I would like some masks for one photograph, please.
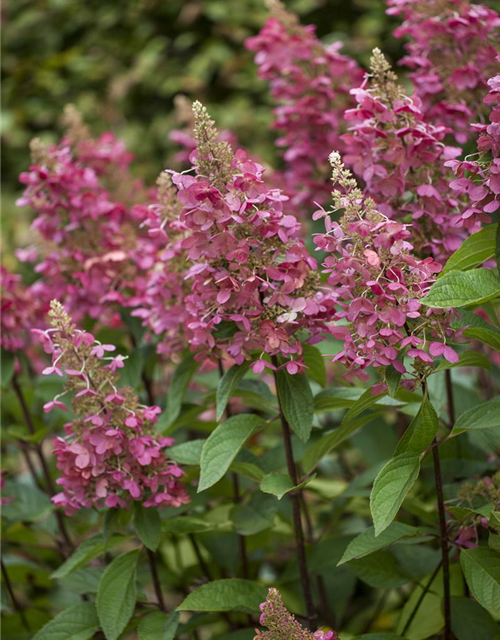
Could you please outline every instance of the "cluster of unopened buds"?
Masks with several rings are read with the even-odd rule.
[[[172,444],[173,439],[158,436],[154,426],[161,411],[159,407],[142,405],[134,391],[128,387],[119,387],[117,371],[124,367],[124,357],[114,354],[115,346],[99,343],[93,335],[76,327],[59,302],[52,301],[50,314],[51,328],[44,330],[33,330],[43,345],[45,352],[52,355],[52,365],[41,372],[46,375],[67,376],[66,390],[44,406],[46,413],[56,409],[68,410],[62,398],[72,396],[72,408],[77,417],[64,426],[65,436],[54,439],[54,451],[61,476],[57,481],[63,491],[52,498],[55,504],[64,507],[68,516],[83,507],[101,506],[126,508],[132,501],[139,501],[146,507],[179,506],[190,501],[181,479],[183,471],[166,456],[164,449]]]
[[[314,236],[317,248],[329,254],[323,264],[338,310],[333,319],[339,321],[331,330],[332,336],[344,342],[343,349],[333,358],[349,367],[348,377],[358,376],[362,379],[369,379],[367,366],[385,367],[392,365],[401,375],[407,372],[401,356],[405,353],[412,360],[415,371],[423,376],[436,357],[443,355],[451,363],[458,363],[458,353],[447,343],[456,336],[450,325],[451,315],[450,311],[423,307],[421,301],[442,267],[431,258],[421,260],[412,255],[411,235],[406,225],[389,219],[378,211],[373,200],[364,197],[350,171],[344,167],[339,154],[335,152],[330,157],[333,173],[332,179],[343,191],[334,190],[334,211],[343,210],[343,214],[338,223],[323,210],[317,211],[314,218],[325,218],[326,233]],[[409,379],[402,383],[411,388],[416,381]]]
[[[340,53],[342,42],[337,42],[326,46],[315,36],[315,26],[302,26],[294,15],[287,12],[281,3],[276,0],[271,3],[271,15],[258,35],[246,40],[247,48],[256,52],[255,61],[258,66],[260,77],[269,81],[271,94],[278,105],[274,110],[275,118],[274,127],[283,135],[276,140],[277,147],[284,148],[285,167],[283,172],[285,192],[291,196],[291,201],[298,215],[302,211],[308,216],[313,202],[323,203],[329,198],[328,179],[328,155],[331,149],[344,149],[340,136],[345,127],[343,116],[345,109],[352,105],[351,88],[360,85],[363,75],[361,69],[354,60]]]
[[[158,269],[153,269],[148,286],[135,314],[157,333],[167,332],[165,351],[171,350],[170,340],[181,332],[198,360],[210,359],[225,352],[239,364],[257,354],[253,371],[261,371],[264,366],[274,367],[264,356],[283,356],[289,374],[302,370],[302,339],[314,341],[324,328],[324,320],[330,317],[332,304],[328,295],[320,290],[316,261],[312,259],[300,237],[300,226],[295,217],[284,212],[283,205],[288,199],[281,191],[265,184],[263,167],[252,160],[241,149],[234,153],[226,142],[220,140],[204,106],[194,103],[197,148],[191,155],[194,173],[174,173],[171,178],[177,190],[163,188],[163,201],[149,208],[149,233],[164,240],[166,244]]]
[[[500,472],[496,472],[492,477],[487,476],[475,483],[467,482],[460,489],[457,495],[459,501],[458,508],[463,507],[471,512],[454,529],[454,544],[463,548],[473,548],[479,545],[479,534],[481,530],[488,531],[488,518],[476,511],[475,507],[484,507],[485,505],[491,505],[491,511],[497,511],[500,507]]]
[[[465,0],[389,0],[389,14],[402,16],[405,22],[395,30],[395,36],[408,38],[406,46],[408,55],[400,61],[411,70],[409,75],[415,86],[416,95],[422,100],[424,113],[430,122],[443,123],[453,131],[458,142],[465,143],[472,133],[470,123],[479,116],[486,116],[487,111],[483,102],[487,79],[495,73],[495,59],[500,41],[499,33],[500,18],[496,12],[482,3],[475,4]]]
[[[312,632],[302,627],[292,614],[287,610],[282,601],[281,596],[278,590],[274,588],[270,588],[265,601],[260,606],[261,613],[259,621],[260,625],[266,628],[266,631],[255,630],[257,634],[253,640],[338,640],[338,636],[336,632],[331,630],[326,631],[320,630]]]

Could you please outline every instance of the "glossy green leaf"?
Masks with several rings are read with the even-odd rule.
[[[110,537],[106,546],[104,538],[102,534],[97,534],[85,540],[78,546],[70,557],[50,575],[54,579],[59,579],[64,577],[87,564],[93,559],[102,554],[113,546],[127,539],[127,537],[121,536]]]
[[[267,594],[267,589],[255,582],[241,579],[224,579],[210,582],[201,586],[188,595],[184,601],[177,607],[177,611],[214,611],[218,612],[233,611],[240,611],[248,613],[259,613],[260,605],[265,599]]]
[[[282,410],[285,417],[291,428],[300,439],[305,442],[309,439],[312,427],[314,412],[314,401],[307,376],[303,374],[290,375],[285,368],[277,372],[277,389]]]
[[[450,257],[445,264],[439,278],[450,271],[465,271],[481,265],[487,260],[494,256],[496,242],[497,224],[491,224],[468,237],[454,253]]]
[[[457,435],[466,431],[480,429],[486,429],[500,426],[500,395],[490,400],[480,404],[464,412],[457,420],[452,431],[452,435]]]
[[[480,268],[467,271],[450,271],[436,281],[432,286],[429,292],[421,301],[426,306],[437,308],[456,308],[483,303],[500,296],[500,282],[489,269]]]
[[[393,522],[379,535],[375,537],[375,529],[373,526],[368,528],[351,541],[347,547],[338,565],[341,565],[353,559],[361,558],[370,554],[378,550],[389,546],[402,539],[414,537],[422,534],[418,528],[403,523]]]
[[[472,594],[481,605],[496,617],[500,617],[500,554],[489,548],[485,547],[478,547],[471,549],[461,550],[460,561],[465,578]]]
[[[461,367],[475,367],[487,369],[491,369],[491,361],[484,355],[476,352],[468,351],[460,355],[459,362],[457,363],[451,363],[445,360],[438,365],[433,371],[432,373],[437,373],[449,369]]]
[[[92,637],[99,628],[99,621],[94,603],[88,602],[81,602],[66,609],[57,615],[33,636],[33,640],[87,640]]]
[[[380,535],[391,523],[395,517],[404,499],[418,477],[420,469],[420,455],[412,453],[402,453],[391,459],[382,469],[375,480],[370,499],[370,508],[374,523],[376,536]]]
[[[297,485],[294,485],[290,476],[286,473],[273,472],[266,475],[260,483],[260,488],[262,492],[274,495],[280,500],[283,496],[292,491],[295,491],[300,489],[307,485],[309,481],[314,480],[315,474],[303,482]]]
[[[250,414],[241,414],[230,418],[216,427],[203,446],[201,457],[200,481],[197,492],[201,492],[212,486],[223,477],[248,438],[260,427],[264,424],[263,418]]]
[[[172,425],[178,417],[180,413],[185,393],[192,378],[200,363],[195,361],[193,353],[188,353],[176,369],[169,384],[167,395],[167,407],[165,411],[166,417],[165,421],[162,425],[162,430],[166,429]]]
[[[194,534],[212,530],[215,526],[211,523],[193,516],[183,516],[175,518],[167,519],[162,521],[162,533],[172,533],[178,535]]]
[[[241,365],[235,365],[226,371],[219,382],[216,395],[216,418],[218,422],[223,416],[225,410],[230,398],[249,369],[250,363],[246,362]]]
[[[140,504],[135,504],[134,522],[135,530],[140,540],[146,547],[152,551],[156,551],[160,542],[161,536],[161,521],[159,513],[157,509],[149,507],[144,507]]]
[[[180,616],[178,612],[174,612],[168,615],[161,612],[153,612],[142,618],[138,626],[137,632],[139,640],[174,640],[179,624],[179,620]]]
[[[319,384],[320,386],[325,387],[326,383],[326,373],[325,358],[316,347],[304,343],[303,348],[303,354],[304,362],[307,367],[306,373],[309,378]]]
[[[397,447],[394,454],[396,456],[403,453],[412,453],[419,454],[424,452],[432,443],[435,437],[439,427],[439,418],[434,408],[427,398],[424,398],[419,411],[406,430]]]
[[[200,465],[202,449],[207,439],[196,439],[173,446],[168,449],[168,457],[181,464],[190,465]]]
[[[98,617],[107,640],[117,640],[125,628],[134,611],[137,597],[136,580],[136,568],[140,550],[134,550],[117,557],[109,564],[104,573],[99,584],[96,600]]]

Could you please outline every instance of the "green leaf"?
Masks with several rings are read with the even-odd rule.
[[[360,397],[363,393],[363,390],[359,388],[347,387],[330,387],[317,393],[314,398],[314,402],[315,412],[321,412],[351,407]]]
[[[309,446],[306,451],[302,460],[302,465],[306,473],[310,473],[316,466],[321,459],[333,450],[357,431],[363,426],[374,420],[376,414],[372,413],[347,423],[339,427],[332,432],[323,436]]]
[[[152,551],[156,551],[160,542],[161,536],[161,520],[157,509],[149,507],[144,507],[140,504],[135,505],[134,523],[135,529],[138,536],[141,541],[146,547]]]
[[[419,454],[424,452],[432,443],[435,437],[439,427],[439,418],[434,408],[427,398],[424,399],[418,412],[406,430],[403,436],[398,444],[394,454],[396,456],[403,453],[410,453]]]
[[[354,640],[405,640],[401,636],[391,633],[372,633],[368,634],[365,634],[361,636],[356,636]]]
[[[59,579],[63,578],[72,572],[87,564],[93,559],[104,553],[104,551],[121,542],[128,538],[124,536],[116,536],[109,539],[106,547],[104,538],[102,534],[97,534],[85,540],[80,544],[69,558],[51,574],[51,578],[55,579]]]
[[[376,536],[374,526],[370,527],[360,534],[350,542],[337,566],[339,566],[351,560],[361,558],[390,545],[404,538],[409,538],[421,535],[421,531],[417,528],[400,522],[392,522],[380,535]]]
[[[326,372],[325,359],[317,348],[311,345],[305,344],[303,346],[303,355],[304,363],[308,368],[306,372],[309,378],[318,383],[320,386],[325,387],[326,383]]]
[[[469,271],[450,271],[435,282],[426,296],[421,299],[421,303],[427,306],[437,308],[456,308],[483,303],[497,297],[500,293],[500,282],[490,270],[482,268]]]
[[[135,390],[141,383],[141,379],[144,366],[144,350],[137,348],[131,353],[129,353],[124,367],[120,372],[120,384],[124,386],[129,386]]]
[[[219,422],[223,415],[230,398],[249,369],[250,363],[246,362],[241,365],[235,365],[225,372],[219,382],[216,395],[216,418]]]
[[[134,611],[137,596],[136,583],[136,571],[139,554],[139,550],[134,550],[116,558],[109,564],[104,573],[99,584],[96,600],[97,611],[101,625],[107,640],[116,640],[124,630]]]
[[[267,589],[253,581],[238,579],[224,579],[210,582],[203,585],[194,591],[177,607],[177,611],[212,611],[216,612],[233,611],[239,611],[247,613],[259,613],[260,605],[265,599],[267,595]]]
[[[231,510],[231,518],[235,526],[235,531],[241,535],[253,535],[269,528],[273,526],[274,520],[278,507],[278,503],[276,499],[270,495],[266,495],[255,492],[252,496],[248,504],[238,504]]]
[[[172,425],[179,416],[185,394],[192,377],[199,366],[199,362],[195,361],[193,353],[188,353],[176,369],[170,382],[167,395],[166,421],[163,425],[163,429],[166,429]]]
[[[380,535],[391,523],[396,515],[404,499],[418,477],[420,469],[420,455],[412,453],[403,453],[391,459],[381,470],[375,480],[370,498],[370,507],[374,523],[376,536]]]
[[[431,373],[437,373],[449,369],[461,367],[475,367],[487,369],[491,369],[491,361],[484,355],[476,352],[468,351],[460,356],[458,363],[451,363],[445,360],[438,365]]]
[[[472,594],[481,605],[496,617],[500,617],[500,554],[487,547],[478,547],[461,551],[460,560],[464,575]]]
[[[173,612],[168,615],[161,612],[154,612],[141,619],[137,630],[139,640],[174,640],[179,623],[180,616],[178,612]]]
[[[216,427],[205,443],[202,450],[200,477],[198,492],[205,490],[213,485],[223,477],[248,438],[260,427],[264,424],[263,418],[250,414],[241,414],[230,418]]]
[[[378,402],[382,398],[386,395],[385,393],[374,395],[372,394],[371,389],[367,389],[359,398],[349,409],[345,415],[342,421],[342,425],[346,424],[351,421],[366,410]]]
[[[1,357],[0,364],[0,373],[1,387],[4,388],[9,384],[12,378],[14,371],[15,358],[15,354],[2,348],[0,356]]]
[[[99,621],[96,610],[95,605],[89,602],[81,602],[70,607],[60,613],[48,623],[33,636],[33,640],[87,640],[92,637],[99,628]]]
[[[469,338],[477,340],[489,346],[498,351],[500,351],[500,333],[499,333],[492,329],[480,328],[476,328],[472,327],[464,330],[463,332],[463,336]]]
[[[488,612],[472,599],[464,597],[455,596],[451,598],[451,620],[452,630],[458,640],[494,640],[500,633],[500,629],[498,625],[492,618]]]
[[[164,520],[162,522],[162,533],[171,533],[179,535],[196,534],[214,529],[214,525],[199,518],[188,516],[180,517]]]
[[[397,371],[393,365],[388,365],[385,370],[385,381],[388,387],[389,393],[391,397],[395,396],[398,390],[402,374],[398,371]]]
[[[290,476],[286,473],[273,472],[266,475],[260,484],[260,488],[262,492],[274,495],[280,500],[283,496],[292,491],[295,491],[300,489],[307,485],[310,481],[314,479],[315,474],[303,482],[297,485],[294,485]]]
[[[349,569],[360,579],[370,586],[377,589],[392,589],[400,587],[411,581],[411,578],[402,571],[397,561],[390,552],[384,550],[380,550],[362,558],[350,561]]]
[[[203,447],[207,439],[196,439],[173,446],[168,449],[168,457],[181,464],[200,466],[201,455]]]
[[[465,271],[479,266],[495,255],[496,236],[498,224],[491,224],[468,237],[454,253],[450,257],[446,263],[439,277],[453,270],[458,271]]]
[[[230,467],[229,471],[237,473],[256,481],[260,483],[264,476],[265,476],[265,472],[256,465],[252,463],[246,462],[233,462]]]
[[[309,439],[312,428],[313,417],[314,413],[314,401],[307,376],[303,374],[290,375],[284,368],[276,373],[277,385],[277,390],[281,407],[284,415],[291,428],[300,439],[305,442]]]
[[[464,412],[457,420],[452,431],[452,435],[457,435],[469,430],[484,429],[500,426],[500,395],[490,400],[480,404]]]

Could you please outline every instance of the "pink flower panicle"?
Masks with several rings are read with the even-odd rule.
[[[29,289],[23,285],[21,276],[9,272],[4,266],[0,266],[0,273],[1,310],[0,319],[0,341],[1,347],[7,351],[15,352],[21,350],[25,350],[29,342],[29,335],[26,335],[26,329],[32,325],[35,317],[35,308],[36,302],[30,294]]]
[[[447,146],[443,141],[447,131],[445,127],[429,124],[421,109],[421,103],[418,97],[409,97],[399,84],[395,74],[379,49],[374,49],[369,72],[361,87],[352,91],[358,106],[347,111],[345,117],[352,125],[349,132],[342,136],[347,151],[343,159],[365,183],[365,192],[377,202],[378,209],[389,218],[411,223],[412,244],[419,255],[432,255],[442,263],[461,245],[466,233],[456,225],[458,198],[449,185],[453,175],[451,170],[445,167],[445,162],[461,154],[461,148]]]
[[[500,207],[500,72],[488,80],[489,92],[483,101],[491,110],[488,123],[478,123],[472,126],[478,132],[477,149],[477,154],[469,156],[463,161],[451,161],[447,164],[455,171],[457,178],[450,187],[459,195],[465,194],[468,201],[467,205],[462,208],[459,223],[468,226],[475,225],[481,222],[491,222],[491,213],[496,213]],[[497,62],[500,62],[500,56],[497,56]]]
[[[292,614],[287,610],[282,601],[281,596],[278,590],[274,588],[270,588],[265,601],[260,606],[261,614],[259,622],[261,626],[266,627],[267,631],[256,630],[256,635],[254,640],[338,640],[338,634],[334,631],[327,631],[319,630],[314,633],[302,627]]]
[[[262,166],[251,160],[242,149],[234,153],[225,141],[221,141],[205,108],[198,102],[194,106],[197,147],[191,156],[195,175],[173,173],[172,179],[178,191],[179,218],[161,217],[161,203],[149,209],[152,217],[157,216],[157,228],[149,231],[158,234],[165,232],[166,247],[161,267],[154,269],[143,303],[135,313],[155,330],[172,328],[173,336],[180,327],[197,359],[219,357],[223,351],[240,364],[254,352],[261,355],[256,367],[265,366],[263,354],[284,356],[289,373],[302,371],[302,340],[316,340],[331,307],[328,296],[320,291],[316,264],[299,238],[300,227],[295,217],[284,213],[282,204],[288,199],[277,189],[268,187],[264,181]],[[162,305],[169,310],[162,316]]]
[[[126,508],[134,501],[139,501],[146,507],[179,506],[190,501],[185,488],[180,480],[184,472],[166,457],[164,449],[172,444],[173,439],[157,436],[154,426],[161,411],[160,407],[143,405],[130,387],[119,388],[116,370],[123,365],[121,356],[114,355],[114,345],[102,345],[90,333],[77,329],[59,302],[53,300],[49,314],[52,328],[44,331],[34,330],[47,352],[52,354],[52,366],[45,369],[44,374],[67,375],[65,390],[44,406],[46,413],[56,408],[67,409],[61,399],[67,394],[72,393],[72,406],[77,418],[64,426],[66,436],[54,439],[54,452],[57,457],[57,466],[62,475],[57,481],[63,490],[52,498],[54,503],[65,508],[67,514],[71,515],[83,507],[101,506]]]
[[[33,161],[30,171],[21,174],[20,181],[26,185],[23,196],[17,202],[18,206],[29,206],[37,213],[32,226],[41,236],[44,242],[42,259],[34,269],[44,277],[38,284],[39,294],[48,301],[53,297],[61,299],[78,320],[88,315],[110,325],[120,323],[119,313],[109,302],[126,305],[129,292],[136,287],[142,270],[150,268],[154,261],[155,247],[148,237],[142,237],[136,232],[139,224],[130,206],[144,189],[129,175],[128,167],[131,157],[122,144],[108,132],[96,140],[91,138],[80,117],[73,108],[65,113],[69,128],[67,136],[57,145],[47,148],[37,139],[31,144]],[[32,251],[24,251],[26,256],[33,260]]]
[[[407,372],[400,358],[403,353],[412,361],[417,378],[428,373],[435,357],[442,355],[451,362],[458,362],[458,354],[446,343],[455,335],[450,326],[451,312],[423,307],[420,301],[435,280],[435,275],[442,267],[430,257],[423,260],[413,257],[409,228],[400,222],[391,220],[378,211],[373,200],[364,197],[350,171],[345,168],[338,153],[334,152],[330,158],[333,170],[332,181],[343,189],[343,193],[337,190],[333,191],[334,205],[333,212],[343,209],[344,213],[338,223],[323,211],[316,212],[315,218],[325,217],[326,233],[315,236],[315,242],[319,249],[329,254],[323,264],[329,285],[333,288],[332,296],[339,308],[334,317],[339,323],[331,329],[332,336],[344,342],[343,349],[334,357],[334,361],[340,361],[350,369],[348,378],[355,376],[368,380],[367,366],[386,367],[392,365],[401,375]],[[413,387],[416,381],[409,379],[404,381],[406,386]]]
[[[342,119],[345,109],[353,104],[349,91],[354,86],[358,86],[362,79],[362,73],[356,62],[339,52],[342,45],[339,41],[325,47],[314,34],[315,26],[302,26],[294,15],[287,12],[281,3],[274,1],[272,5],[272,15],[266,22],[260,33],[246,41],[247,48],[256,52],[255,61],[259,68],[259,76],[269,82],[272,96],[279,104],[274,111],[275,117],[274,128],[283,134],[277,141],[278,146],[285,149],[283,156],[286,163],[284,174],[286,192],[292,197],[292,203],[298,213],[310,206],[313,201],[324,203],[328,198],[328,149],[344,149],[339,138],[342,129]]]
[[[471,134],[470,123],[478,116],[486,116],[485,106],[482,102],[487,80],[494,72],[494,58],[498,55],[500,18],[496,12],[483,4],[472,4],[467,0],[389,0],[389,14],[402,16],[405,22],[395,32],[396,37],[407,37],[410,41],[405,45],[408,53],[400,62],[412,70],[410,76],[416,86],[416,93],[422,101],[425,118],[435,123],[443,123],[453,131],[459,143],[465,143]]]

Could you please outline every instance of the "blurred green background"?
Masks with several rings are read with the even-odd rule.
[[[152,183],[174,150],[167,133],[177,125],[173,99],[178,94],[203,101],[210,109],[220,127],[232,129],[243,144],[269,161],[273,161],[270,102],[266,84],[258,79],[252,53],[245,50],[243,40],[259,31],[268,13],[264,0],[88,0],[4,0],[2,55],[3,89],[2,177],[3,185],[3,227],[7,248],[24,241],[28,229],[21,223],[27,215],[16,212],[14,202],[21,190],[16,176],[29,165],[29,140],[35,136],[54,141],[61,134],[60,117],[65,103],[74,103],[82,112],[96,134],[108,129],[124,139],[136,158],[134,171]],[[365,64],[373,47],[380,45],[394,61],[401,55],[401,44],[390,36],[396,23],[386,16],[384,0],[290,0],[285,6],[300,16],[302,24],[317,24],[319,36],[327,42],[340,39],[346,42],[345,51]]]

